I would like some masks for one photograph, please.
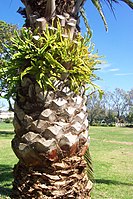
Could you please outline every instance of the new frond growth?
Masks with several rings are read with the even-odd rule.
[[[2,83],[4,88],[6,84],[6,97],[15,96],[17,87],[25,76],[30,75],[44,90],[51,89],[62,89],[56,87],[57,83],[62,82],[69,87],[75,93],[79,93],[83,86],[88,85],[93,86],[93,80],[97,76],[93,73],[96,69],[96,65],[101,62],[97,59],[100,57],[96,54],[93,54],[93,45],[91,44],[90,37],[82,37],[80,33],[76,35],[73,41],[71,40],[69,36],[67,37],[64,36],[63,31],[59,23],[57,29],[52,29],[47,26],[46,31],[41,34],[36,35],[29,29],[23,28],[20,35],[17,31],[12,39],[12,44],[9,49],[10,60],[4,60],[3,66],[0,70],[3,78]]]

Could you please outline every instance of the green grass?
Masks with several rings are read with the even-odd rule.
[[[91,127],[90,130],[91,141],[90,148],[91,154],[93,161],[94,170],[95,182],[92,193],[92,199],[133,199],[133,145],[127,145],[132,142],[133,142],[133,129],[127,128],[105,127]],[[112,141],[114,142],[109,142]]]
[[[92,192],[92,199],[133,199],[133,145],[127,145],[133,141],[133,129],[129,128],[105,127],[91,127],[89,133],[90,131],[91,140],[90,149],[93,161],[95,181]],[[9,196],[12,185],[13,176],[12,175],[12,171],[13,165],[18,161],[11,149],[11,140],[13,137],[13,128],[11,124],[0,123],[0,154],[1,152],[0,159],[0,199],[4,199]]]
[[[0,122],[0,140],[6,139],[10,140],[8,139],[12,139],[14,132],[13,131],[13,127],[12,123],[8,123]]]
[[[12,124],[0,123],[0,199],[3,199],[8,198],[9,195],[11,190],[13,177],[12,174],[13,165],[17,162],[17,159],[14,154],[11,148],[11,139],[12,139],[14,134],[13,132],[13,128]]]
[[[119,127],[91,127],[90,130],[91,137],[96,139],[105,140],[119,141],[123,142],[124,141],[129,142],[133,142],[133,128]]]
[[[0,122],[0,131],[13,131],[13,127],[12,123],[10,123]]]

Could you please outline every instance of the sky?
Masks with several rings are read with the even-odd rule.
[[[103,90],[113,91],[115,88],[119,88],[123,89],[127,91],[133,89],[133,11],[124,3],[114,4],[115,18],[109,8],[104,4],[103,7],[106,18],[108,25],[108,32],[106,32],[102,21],[97,11],[93,5],[90,0],[88,0],[85,5],[86,12],[88,19],[90,25],[93,33],[92,41],[95,45],[95,51],[98,51],[99,55],[104,57],[102,59],[104,63],[100,65],[101,69],[97,71],[97,75],[102,79],[96,82]],[[6,21],[8,23],[17,24],[19,28],[23,26],[24,20],[21,15],[17,13],[18,8],[23,5],[20,0],[0,0],[0,20]],[[82,32],[85,32],[85,28],[81,20],[81,28]]]
[[[95,50],[98,50],[99,54],[104,56],[103,61],[105,61],[105,64],[101,65],[101,70],[97,72],[97,75],[103,80],[96,82],[105,90],[113,90],[116,88],[121,88],[125,90],[129,90],[133,89],[133,10],[132,10],[124,3],[119,4],[115,4],[114,8],[115,14],[115,18],[109,9],[105,4],[104,8],[104,12],[107,20],[108,26],[108,32],[106,32],[102,21],[97,11],[91,3],[87,3],[85,7],[87,11],[87,15],[89,20],[89,22],[93,31],[93,37],[92,39],[95,44]]]

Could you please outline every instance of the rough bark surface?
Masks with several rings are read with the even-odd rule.
[[[69,198],[82,199],[89,199],[90,197],[90,191],[92,187],[92,183],[87,179],[86,173],[87,172],[83,171],[85,166],[85,162],[83,158],[75,156],[74,156],[70,158],[65,158],[60,162],[56,163],[52,163],[52,165],[49,161],[46,165],[40,168],[26,167],[27,166],[20,163],[15,167],[14,176],[16,180],[14,184],[14,191],[12,195],[12,199],[32,199],[30,198],[39,199],[65,199]]]
[[[88,147],[88,142],[89,138],[88,133],[88,125],[86,108],[85,104],[86,100],[83,96],[84,90],[81,91],[80,95],[74,95],[67,86],[63,86],[63,82],[60,82],[56,92],[51,90],[44,92],[34,80],[28,77],[24,77],[18,90],[18,94],[14,109],[15,113],[14,119],[15,135],[14,139],[12,141],[12,147],[16,155],[20,161],[14,168],[14,178],[12,195],[12,199],[23,198],[89,198],[90,188],[90,182],[88,182],[85,170],[86,166],[83,156]]]
[[[64,199],[69,198],[86,199],[90,198],[91,183],[88,181],[86,171],[85,172],[86,164],[83,157],[88,147],[88,124],[86,106],[85,107],[86,100],[84,93],[84,89],[77,95],[71,92],[68,81],[66,85],[62,79],[60,82],[55,82],[56,91],[49,88],[44,92],[37,83],[34,76],[26,75],[22,80],[20,85],[17,89],[17,96],[14,109],[14,120],[15,136],[12,142],[12,147],[19,160],[18,164],[14,168],[14,179],[11,199],[32,199],[55,198]],[[63,29],[65,38],[69,34],[71,40],[79,29],[78,8],[84,1],[84,0],[78,5],[75,0],[35,0],[31,1],[27,0],[21,0],[25,6],[25,10],[20,8],[19,12],[26,17],[26,27],[30,26],[33,30],[38,27],[40,33],[46,29],[46,24],[51,28],[52,19],[54,19],[54,26],[57,27],[57,21],[59,20]],[[77,13],[73,11],[77,9]]]

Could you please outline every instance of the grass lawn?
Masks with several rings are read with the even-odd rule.
[[[91,141],[90,148],[94,169],[95,182],[94,187],[92,193],[92,199],[133,199],[133,129],[131,128],[106,127],[91,127],[90,130]]]
[[[10,198],[6,196],[9,196],[12,185],[12,178],[13,180],[12,171],[13,166],[17,161],[17,159],[14,154],[12,150],[11,149],[11,139],[12,139],[14,134],[13,132],[13,128],[12,124],[8,123],[10,124],[2,123],[0,121],[0,199]]]
[[[92,199],[133,199],[133,128],[105,127],[91,127],[90,130],[91,142],[90,149],[93,161],[95,179],[95,183],[92,192]],[[11,140],[13,137],[13,128],[11,124],[0,123],[0,154],[1,152],[0,159],[0,199],[9,198],[12,182],[12,171],[13,165],[18,161],[11,149]]]

